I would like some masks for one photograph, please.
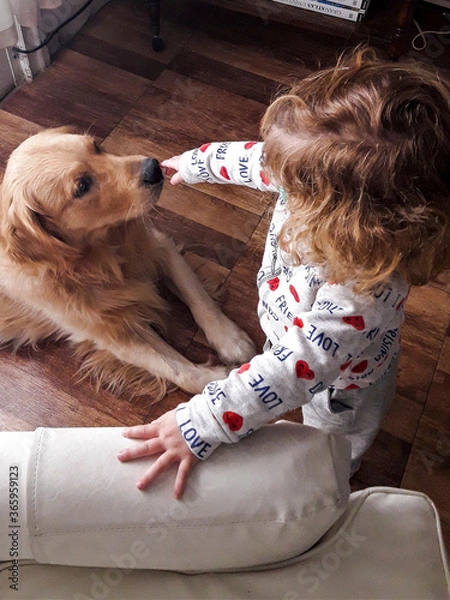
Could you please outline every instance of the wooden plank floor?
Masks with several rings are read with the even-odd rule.
[[[108,151],[141,153],[162,159],[209,140],[257,138],[259,120],[279,84],[293,76],[302,76],[321,65],[329,64],[350,42],[331,33],[306,33],[285,24],[270,22],[269,15],[236,15],[220,8],[174,0],[164,4],[163,30],[167,50],[155,55],[149,43],[147,16],[141,0],[113,0],[85,26],[46,72],[5,99],[0,106],[0,170],[4,169],[9,152],[23,139],[45,127],[70,124],[93,133]],[[352,480],[353,489],[381,484],[423,491],[433,499],[441,514],[446,539],[450,542],[450,275],[445,275],[431,285],[412,291],[407,306],[407,317],[403,333],[403,348],[396,399],[372,448],[365,457],[360,471]],[[256,289],[254,283],[262,251],[272,198],[250,190],[232,187],[199,185],[174,189],[166,186],[153,216],[156,225],[210,260],[212,267],[227,280],[226,312],[247,330],[260,348],[263,340],[256,317]],[[178,390],[154,406],[149,397],[124,395],[120,400],[103,391],[97,393],[89,382],[78,382],[77,365],[65,344],[48,341],[37,350],[23,349],[13,356],[8,349],[0,350],[0,430],[30,430],[36,427],[117,426],[141,423],[156,417],[189,396]],[[212,355],[184,306],[174,300],[172,311],[174,324],[173,344],[193,360],[207,360]],[[436,57],[409,52],[409,59],[449,65],[449,46],[444,47]]]

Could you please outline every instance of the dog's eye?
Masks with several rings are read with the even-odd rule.
[[[91,188],[93,183],[91,178],[87,176],[82,176],[77,182],[77,184],[74,196],[77,198],[80,198],[89,192]]]

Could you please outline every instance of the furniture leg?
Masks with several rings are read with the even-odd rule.
[[[152,39],[152,46],[154,51],[157,52],[162,51],[165,47],[163,39],[160,36],[160,16],[161,0],[149,0],[150,24]]]
[[[395,60],[399,58],[400,55],[404,53],[404,39],[410,29],[413,18],[418,2],[418,0],[404,0],[401,6],[397,19],[396,25],[388,50],[388,54],[390,58]]]

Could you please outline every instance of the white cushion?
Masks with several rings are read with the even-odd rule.
[[[33,433],[0,433],[0,560],[8,560],[10,551],[8,489],[9,466],[18,464],[20,483],[20,558],[31,558],[41,563],[105,567],[197,571],[251,567],[288,559],[304,552],[316,543],[345,510],[348,502],[350,452],[348,443],[341,438],[301,425],[284,422],[263,428],[237,445],[220,447],[209,460],[194,469],[182,501],[173,500],[174,469],[167,473],[144,493],[135,488],[136,480],[152,462],[152,458],[122,464],[116,458],[119,450],[133,443],[121,437],[121,429],[115,428],[41,429]]]
[[[237,599],[258,600],[450,600],[450,585],[447,564],[438,515],[430,499],[419,493],[389,488],[371,488],[350,496],[350,504],[345,514],[316,546],[302,556],[261,568],[231,572],[188,574],[170,571],[132,570],[125,566],[105,569],[40,565],[22,563],[13,569],[11,563],[0,563],[0,599],[5,600],[223,600]],[[15,574],[18,580],[17,589],[10,588]]]

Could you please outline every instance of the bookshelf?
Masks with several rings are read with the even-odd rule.
[[[186,4],[207,11],[211,5],[239,14],[246,14],[297,27],[301,31],[344,39],[348,46],[366,42],[385,51],[388,57],[395,59],[407,53],[410,48],[408,44],[416,32],[412,23],[414,16],[427,28],[435,29],[450,24],[439,11],[433,10],[433,5],[417,0],[371,0],[366,16],[361,22],[354,22],[305,10],[270,0],[186,0]],[[161,5],[171,0],[147,0],[149,6],[153,49],[157,51],[164,49],[164,43],[160,36],[159,17]],[[445,58],[450,54],[446,51]]]
[[[301,30],[307,30],[315,32],[344,38],[351,44],[367,41],[378,47],[385,49],[391,57],[397,57],[403,53],[404,39],[410,27],[412,19],[418,0],[372,0],[364,20],[357,23],[280,4],[271,0],[197,0],[204,4],[211,4],[240,13],[244,13],[257,16],[261,14],[267,15],[272,20],[296,26]]]

